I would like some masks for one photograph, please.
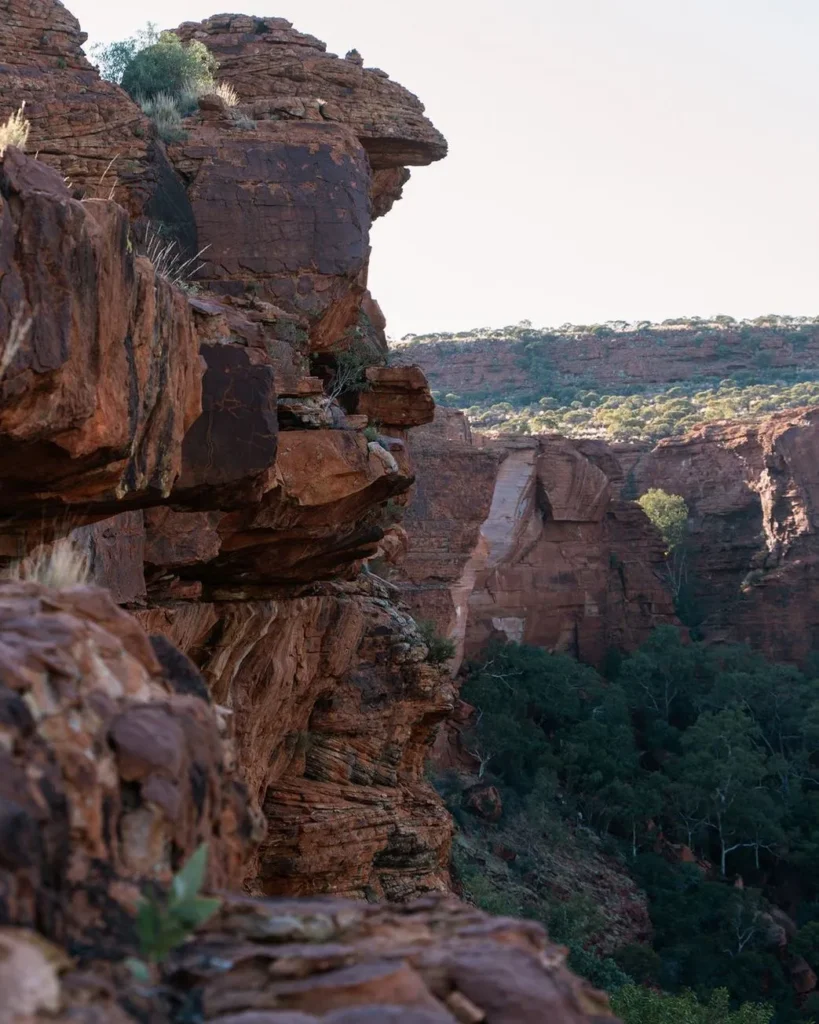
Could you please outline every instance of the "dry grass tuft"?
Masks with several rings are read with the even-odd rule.
[[[216,95],[222,99],[228,107],[232,108],[237,106],[239,102],[239,97],[235,89],[230,83],[223,81],[218,83],[212,91]]]
[[[11,114],[5,123],[0,124],[0,158],[8,147],[14,147],[23,150],[27,143],[31,127],[30,122],[24,117],[25,101],[18,110]]]
[[[182,127],[183,112],[180,106],[181,100],[171,93],[161,92],[149,98],[140,98],[138,101],[144,114],[150,118],[155,124],[160,138],[169,143],[180,141],[184,138],[186,133]]]
[[[164,238],[155,230],[148,226],[143,240],[137,249],[141,254],[148,258],[153,265],[157,275],[163,277],[172,284],[184,288],[189,286],[191,278],[206,264],[198,262],[209,246],[206,246],[189,259],[184,259],[175,241]]]
[[[43,545],[31,554],[12,565],[8,571],[8,580],[35,582],[54,589],[65,589],[86,584],[91,580],[91,567],[86,553],[79,549],[71,539],[63,538],[50,545]]]

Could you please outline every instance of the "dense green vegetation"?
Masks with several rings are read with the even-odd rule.
[[[607,679],[571,658],[512,643],[493,648],[483,663],[471,666],[462,694],[479,712],[469,747],[504,794],[505,814],[499,826],[506,842],[526,853],[508,867],[508,878],[474,870],[475,826],[467,823],[454,860],[469,893],[483,904],[512,901],[507,910],[541,918],[554,929],[555,905],[538,894],[538,873],[531,865],[542,832],[547,847],[558,846],[561,829],[583,830],[620,859],[647,894],[654,931],[653,949],[628,945],[601,959],[590,944],[588,928],[560,936],[572,946],[574,967],[614,991],[630,979],[679,995],[690,989],[704,1005],[701,1019],[728,1019],[707,1015],[716,990],[725,989],[734,1008],[745,1002],[772,1004],[780,1021],[808,1018],[796,1004],[788,973],[789,958],[797,951],[819,970],[819,787],[819,682],[792,667],[772,664],[743,647],[716,647],[682,643],[676,630],[658,629],[642,650],[627,658],[612,657]],[[770,907],[784,891],[797,893],[801,928],[786,954],[779,949]],[[624,1013],[629,1024],[658,1019],[651,1003]],[[684,1005],[662,1017],[682,1021]],[[745,1007],[743,1019],[757,1020],[757,1010]]]
[[[805,355],[808,346],[816,342],[817,320],[806,318],[765,317],[739,323],[726,316],[709,321],[697,319],[671,320],[659,325],[615,323],[592,325],[568,325],[548,331],[534,329],[528,322],[494,331],[486,329],[460,333],[408,336],[400,350],[402,358],[418,358],[419,348],[428,347],[444,365],[447,357],[489,344],[508,351],[514,368],[525,371],[523,385],[499,381],[487,387],[439,389],[433,393],[440,404],[464,409],[478,428],[503,432],[549,433],[617,440],[655,440],[684,433],[700,423],[729,419],[757,418],[780,410],[819,402],[819,364]],[[573,371],[565,349],[587,337],[602,339],[614,347],[629,345],[636,351],[673,348],[677,344],[696,347],[708,354],[688,378],[660,384],[634,382],[623,375],[622,383],[601,382]],[[772,340],[791,354],[788,366],[772,367]],[[717,365],[732,365],[730,373],[714,372]],[[553,359],[554,348],[561,349],[561,360]]]
[[[130,38],[95,48],[92,52],[103,78],[121,85],[156,124],[160,135],[167,143],[183,139],[182,119],[196,110],[199,97],[206,93],[219,93],[229,106],[235,106],[237,101],[235,93],[230,86],[216,82],[217,61],[204,44],[195,40],[184,44],[174,32],[157,32],[156,27],[150,24]]]

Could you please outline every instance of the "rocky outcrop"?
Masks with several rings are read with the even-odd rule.
[[[432,419],[433,402],[420,370],[384,367],[384,318],[365,286],[370,222],[399,199],[409,165],[438,160],[446,148],[414,97],[350,53],[342,62],[280,20],[225,16],[179,31],[211,44],[244,102],[234,115],[208,96],[169,156],[127,96],[101,81],[82,56],[79,26],[55,0],[6,1],[0,68],[3,103],[26,102],[46,164],[7,150],[0,171],[0,558],[26,580],[0,586],[0,1022],[200,1019],[227,1024],[317,1020],[488,1021],[606,1018],[606,999],[571,977],[538,926],[487,917],[442,895],[395,910],[367,904],[379,896],[402,902],[447,886],[451,821],[422,772],[435,725],[453,709],[453,685],[389,585],[364,566],[377,554],[397,558],[406,538],[395,517],[414,478],[406,430]],[[157,985],[144,985],[121,958],[137,949],[135,915],[141,894],[157,914],[172,876],[204,842],[209,857],[205,890],[241,889],[263,895],[343,894],[359,901],[228,898],[206,932],[148,971]],[[133,250],[147,219],[156,219],[186,247],[209,247],[198,295],[170,283]],[[113,191],[100,164],[120,140],[126,158]],[[338,387],[344,350],[354,355],[355,386]],[[57,551],[82,553],[58,570]]]
[[[200,676],[191,663],[151,642],[132,617],[118,608],[104,589],[77,587],[57,591],[31,582],[0,587],[0,921],[33,927],[79,951],[92,946],[126,949],[134,942],[132,915],[145,880],[166,880],[203,841],[211,841],[210,884],[217,887],[241,886],[248,860],[260,838],[261,819],[238,772],[228,721],[210,701]]]
[[[422,778],[425,754],[436,723],[452,710],[453,688],[442,671],[425,663],[426,650],[411,619],[391,604],[385,589],[372,581],[324,586],[322,593],[266,601],[170,603],[138,614],[150,633],[161,633],[197,660],[215,700],[232,710],[239,759],[251,791],[263,806],[269,827],[251,882],[266,894],[329,892],[400,899],[413,892],[443,887],[448,864],[450,831],[447,814]]]
[[[424,108],[418,99],[379,69],[367,68],[350,53],[344,60],[326,52],[326,45],[314,37],[297,31],[283,18],[260,18],[237,15],[218,15],[197,23],[185,23],[176,31],[184,41],[195,39],[204,43],[220,62],[220,78],[230,83],[256,120],[296,120],[345,125],[364,143],[371,166],[377,171],[410,165],[426,165],[447,155],[446,142],[424,115]]]
[[[409,554],[402,568],[401,592],[420,617],[432,618],[439,631],[457,640],[459,656],[477,654],[493,638],[525,642],[572,654],[599,667],[610,649],[633,650],[641,644],[656,625],[675,622],[672,598],[663,583],[664,558],[660,539],[638,505],[616,496],[623,474],[612,450],[598,442],[573,442],[558,436],[473,442],[463,416],[441,409],[432,428],[418,431],[410,442],[418,474],[417,489],[404,521],[410,540]]]
[[[260,111],[250,126],[207,96],[166,166],[168,182],[154,176],[149,194],[185,209],[193,245],[208,252],[196,294],[174,287],[133,251],[144,219],[157,208],[135,198],[128,208],[68,188],[57,171],[10,148],[0,166],[0,390],[0,556],[6,564],[24,556],[23,574],[48,564],[50,543],[65,535],[87,558],[92,579],[137,612],[156,643],[190,654],[189,666],[236,731],[235,773],[266,817],[264,842],[230,877],[271,895],[328,892],[402,899],[447,885],[451,821],[423,776],[424,753],[435,725],[453,706],[449,675],[426,661],[427,650],[411,619],[382,584],[360,573],[363,562],[401,539],[389,508],[404,501],[413,478],[405,430],[432,417],[433,402],[421,371],[383,367],[385,317],[365,288],[371,216],[385,213],[407,179],[401,162],[428,163],[446,148],[413,96],[381,75],[326,54],[315,40],[299,52],[326,98],[356,96],[337,116]],[[79,52],[82,35],[59,3],[14,13],[16,66],[35,79],[43,46],[65,75],[65,102],[76,88],[135,110],[123,92],[100,81]],[[292,39],[308,40],[276,21],[247,40],[257,103],[282,95],[275,81],[307,80],[293,69]],[[347,390],[336,388],[336,351],[354,346],[361,380]],[[163,850],[156,872],[190,852],[188,838],[172,849],[157,832]],[[52,8],[55,38],[48,42],[40,25]],[[90,152],[88,139],[78,131],[74,152]],[[160,143],[145,161],[166,159]],[[53,149],[60,171],[68,152]],[[99,847],[101,863],[116,855]]]
[[[122,1024],[147,1019],[163,1024],[179,1019],[180,1007],[196,1007],[197,1019],[214,1024],[386,1024],[452,1024],[485,1021],[489,1024],[523,1024],[549,1020],[561,1024],[613,1021],[606,997],[570,974],[564,965],[565,949],[549,944],[541,927],[534,923],[491,918],[450,898],[427,898],[400,909],[334,899],[252,901],[239,898],[229,900],[204,933],[174,956],[164,972],[163,985],[154,989],[134,984],[125,971],[100,962],[78,971],[59,950],[21,929],[0,932],[0,979],[4,994],[2,1023],[77,1020]]]
[[[0,323],[5,371],[0,386],[0,515],[21,518],[27,510],[41,522],[46,508],[110,510],[167,498],[181,473],[183,440],[202,408],[199,343],[186,297],[157,275],[149,262],[128,251],[128,214],[113,201],[81,202],[72,198],[58,173],[10,148],[0,169]]]
[[[58,171],[78,198],[85,196],[101,199],[115,198],[135,216],[143,212],[161,183],[166,190],[175,187],[151,123],[119,87],[103,81],[81,50],[87,37],[72,14],[56,0],[0,0],[0,21],[4,27],[0,40],[0,122],[25,102],[25,115],[31,122],[30,150]]]
[[[688,554],[693,601],[705,638],[749,643],[774,660],[805,663],[819,646],[819,618],[813,598],[819,571],[819,549],[814,538],[819,516],[816,464],[819,445],[819,410],[812,408],[780,413],[758,423],[723,423],[703,426],[680,438],[665,440],[651,450],[634,450],[620,454],[627,469],[624,492],[635,496],[654,486],[684,496],[690,512]]]

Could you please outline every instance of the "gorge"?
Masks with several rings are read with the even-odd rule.
[[[399,1021],[414,1024],[610,1021],[616,1009],[629,1024],[642,1019],[629,1002],[692,986],[697,1014],[718,1003],[724,923],[748,911],[759,961],[741,960],[729,994],[741,1024],[767,1024],[773,1010],[805,1021],[816,998],[813,871],[814,651],[817,647],[815,410],[810,401],[819,352],[815,323],[623,325],[583,329],[387,342],[387,319],[368,287],[371,225],[400,201],[413,169],[444,159],[448,145],[411,92],[351,51],[342,59],[282,18],[224,14],[181,25],[152,44],[209,55],[218,75],[167,128],[87,59],[80,24],[58,0],[0,0],[0,124],[17,113],[29,138],[0,147],[0,976],[0,1022],[291,1024]],[[719,832],[722,860],[704,855],[713,824],[670,815],[655,790],[682,785],[673,767],[703,715],[720,715],[726,669],[745,682],[752,754],[767,740],[768,688],[799,726],[746,788],[760,793],[752,840]],[[669,974],[677,948],[658,922],[675,886],[723,915],[708,950],[712,972]],[[692,618],[669,583],[667,543],[636,499],[654,487],[685,498]],[[636,701],[661,677],[683,680],[661,716]],[[769,809],[774,777],[801,797],[791,820]],[[777,690],[753,656],[734,653],[738,642],[783,665]],[[727,395],[753,416],[717,416]],[[802,860],[779,855],[795,832]],[[219,902],[200,918],[200,889]],[[690,928],[711,935],[705,913]]]

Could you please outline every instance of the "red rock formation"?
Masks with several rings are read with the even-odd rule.
[[[384,317],[366,288],[371,186],[383,214],[407,177],[395,159],[426,163],[443,154],[442,143],[413,97],[381,76],[354,68],[362,89],[349,121],[264,119],[247,131],[207,98],[174,156],[200,242],[209,245],[208,293],[189,296],[157,277],[146,260],[132,256],[127,213],[112,201],[78,202],[52,170],[10,149],[0,166],[3,291],[0,300],[1,344],[23,324],[22,341],[0,385],[1,553],[12,558],[67,532],[90,557],[92,577],[139,611],[152,633],[170,635],[201,667],[217,701],[227,707],[238,734],[238,769],[267,814],[268,831],[257,861],[244,866],[250,884],[271,893],[344,892],[405,898],[446,884],[451,821],[423,777],[424,752],[436,722],[452,708],[448,675],[426,663],[426,649],[412,622],[375,582],[328,585],[328,579],[354,579],[362,561],[399,536],[382,511],[389,500],[404,495],[413,479],[402,431],[431,417],[433,400],[419,370],[369,368],[364,407],[358,413],[326,394],[323,381],[333,379],[333,359],[320,354],[361,340],[374,362],[384,347]],[[276,41],[259,33],[252,43],[278,54]],[[322,55],[323,75],[348,63]],[[376,441],[361,432],[377,416],[381,432]],[[309,376],[310,356],[320,355],[319,377]]]
[[[58,591],[30,583],[0,586],[0,920],[37,927],[53,938],[78,946],[104,943],[111,949],[134,940],[130,920],[144,879],[168,879],[202,841],[213,839],[209,873],[212,886],[239,886],[258,834],[260,817],[247,800],[223,720],[195,690],[203,685],[194,669],[168,661],[129,615],[117,608],[105,590],[79,587]]]
[[[0,505],[3,515],[18,514],[29,506],[40,519],[43,504],[116,509],[116,504],[167,498],[181,471],[183,437],[201,412],[201,371],[196,333],[186,297],[157,276],[148,260],[134,257],[127,247],[128,218],[122,208],[110,201],[87,203],[72,200],[58,173],[10,148],[0,166],[0,336],[5,342],[17,331],[20,343],[0,383]]]
[[[452,1024],[484,1021],[488,1024],[532,1024],[546,1020],[561,1024],[583,1024],[590,1020],[613,1023],[606,997],[570,974],[564,966],[566,950],[549,944],[541,927],[535,923],[491,918],[450,898],[429,898],[401,909],[338,900],[229,900],[201,937],[181,950],[166,967],[161,989],[136,985],[123,969],[97,962],[93,970],[73,968],[62,952],[22,929],[0,933],[0,980],[4,992],[3,1023],[77,1020],[121,1024],[147,1019],[162,1024],[178,1019],[179,1006],[196,1006],[197,1018],[210,1024]]]
[[[398,900],[413,892],[442,887],[448,862],[450,829],[447,815],[422,777],[425,754],[436,723],[452,710],[453,691],[443,671],[424,663],[426,650],[411,619],[389,603],[385,589],[369,582],[330,585],[314,596],[224,603],[169,603],[139,615],[150,633],[163,633],[199,663],[215,700],[233,712],[239,756],[249,787],[263,805],[269,826],[253,881],[267,894],[337,892],[360,896],[370,892]]]
[[[476,447],[458,438],[469,439],[461,414],[441,411],[432,430],[420,431],[410,442],[418,472],[417,492],[405,519],[411,549],[402,569],[406,581],[401,589],[419,617],[433,618],[440,631],[455,638],[467,656],[479,652],[494,636],[569,652],[599,667],[610,648],[634,650],[657,624],[675,622],[671,596],[662,583],[664,557],[660,539],[638,506],[614,496],[622,473],[617,460],[605,445],[554,437],[508,439]]]
[[[364,68],[360,63],[328,54],[324,42],[293,29],[290,22],[280,18],[257,18],[239,15],[218,15],[198,23],[185,23],[176,31],[184,41],[195,39],[204,43],[220,62],[219,77],[234,86],[243,105],[251,106],[253,118],[340,123],[348,126],[364,142],[372,167],[377,170],[427,164],[446,156],[446,142],[424,115],[424,107],[417,98],[378,69]]]
[[[144,211],[161,180],[165,188],[173,187],[164,156],[157,149],[154,126],[120,88],[101,80],[81,49],[87,37],[74,17],[56,0],[0,0],[0,122],[25,103],[25,115],[31,122],[30,150],[65,177],[77,195],[118,199],[134,216]]]
[[[458,393],[468,405],[472,396],[478,399],[482,393],[494,393],[512,401],[517,393],[531,392],[538,372],[546,374],[553,383],[556,374],[588,381],[588,386],[604,392],[609,385],[617,394],[624,383],[667,384],[700,376],[717,379],[770,367],[800,369],[819,366],[819,325],[805,325],[797,334],[789,327],[736,325],[724,326],[694,324],[687,326],[652,325],[650,329],[627,331],[587,331],[548,334],[539,340],[494,337],[477,339],[431,341],[397,348],[397,355],[421,366],[436,393]]]
[[[813,597],[819,572],[819,551],[813,536],[819,516],[819,492],[815,475],[819,442],[819,409],[785,411],[759,423],[720,423],[701,427],[683,437],[663,441],[652,450],[629,453],[625,489],[635,496],[654,486],[684,496],[690,510],[690,573],[696,607],[703,618],[702,628],[707,638],[747,642],[774,660],[804,663],[819,644],[819,617]]]

